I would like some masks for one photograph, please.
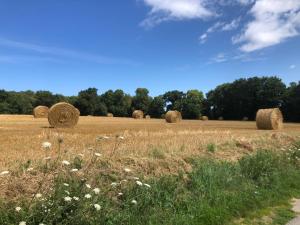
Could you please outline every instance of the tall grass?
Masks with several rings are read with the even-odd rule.
[[[52,192],[45,194],[41,199],[37,199],[30,205],[25,199],[22,203],[0,202],[0,224],[6,225],[17,224],[21,221],[26,221],[27,224],[68,224],[77,225],[126,224],[155,225],[163,224],[216,225],[231,224],[234,219],[247,216],[253,211],[274,205],[281,204],[296,195],[300,194],[300,175],[298,155],[300,145],[296,145],[284,153],[262,150],[253,155],[246,156],[237,162],[226,162],[209,159],[193,159],[193,172],[186,174],[180,174],[176,176],[165,176],[158,179],[152,179],[147,181],[150,185],[146,184],[137,178],[130,177],[126,180],[110,184],[106,177],[106,184],[102,184],[100,193],[96,193],[87,183],[86,179],[79,176],[63,173],[56,177],[55,183]],[[94,179],[103,180],[100,175],[95,175]],[[16,212],[16,206],[21,206],[22,211]]]

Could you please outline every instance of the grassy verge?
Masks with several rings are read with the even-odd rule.
[[[296,216],[296,213],[292,211],[292,206],[288,202],[285,204],[272,207],[264,208],[249,214],[246,218],[241,218],[235,221],[233,225],[285,225],[290,221]]]
[[[22,220],[28,224],[96,225],[103,224],[135,224],[148,225],[162,224],[217,225],[232,224],[237,218],[248,217],[254,212],[271,206],[284,204],[292,197],[300,194],[300,172],[299,168],[300,150],[300,145],[296,145],[285,151],[280,153],[269,151],[259,151],[254,155],[244,157],[236,163],[218,161],[210,159],[192,159],[193,172],[176,176],[167,176],[157,179],[148,180],[146,185],[143,179],[127,175],[121,179],[103,173],[88,175],[93,177],[94,183],[92,187],[86,182],[91,179],[83,174],[78,175],[68,169],[63,171],[55,177],[55,185],[49,193],[37,194],[33,200],[24,200],[18,203],[6,202],[0,202],[0,225],[19,224]],[[76,158],[71,164],[65,166],[81,168],[83,163]],[[279,210],[277,221],[288,215],[282,210],[282,217]]]

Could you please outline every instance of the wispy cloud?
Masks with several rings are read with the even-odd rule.
[[[69,49],[53,47],[43,45],[39,45],[30,43],[16,41],[3,38],[0,38],[0,46],[21,49],[34,52],[45,55],[59,56],[60,57],[80,60],[92,62],[102,64],[115,64],[130,65],[135,66],[139,64],[135,62],[130,60],[117,58],[112,58],[84,52]]]
[[[222,63],[228,61],[228,57],[223,53],[218,53],[220,54],[216,54],[218,55],[214,57],[210,60],[213,62],[218,63]]]
[[[296,65],[293,64],[289,66],[289,70],[290,69],[292,70],[296,68]]]
[[[299,35],[300,23],[300,0],[257,0],[252,8],[250,12],[254,19],[246,25],[244,32],[240,35],[233,38],[233,44],[242,43],[240,49],[245,52],[250,52],[261,49],[271,46],[279,44],[283,42],[289,38],[294,37]]]
[[[147,28],[150,28],[163,22],[173,20],[182,20],[199,19],[203,19],[211,17],[215,14],[205,6],[205,1],[201,0],[143,0],[145,4],[152,8],[151,9],[146,19],[142,21],[140,25]]]
[[[221,52],[214,56],[209,60],[208,64],[223,63],[231,61],[249,62],[258,61],[262,61],[268,59],[262,55],[259,55],[255,54],[255,55],[248,53],[241,53],[243,54],[235,53],[225,53]]]
[[[217,22],[209,28],[208,28],[206,32],[202,34],[199,38],[200,43],[203,44],[206,42],[210,34],[215,32],[230,31],[238,28],[238,27],[240,23],[241,18],[237,18],[228,23],[224,22]]]
[[[62,61],[56,58],[47,57],[39,56],[20,55],[19,55],[0,55],[0,63],[7,63],[11,64],[24,63],[39,62],[43,63],[44,62],[61,63],[62,63]]]

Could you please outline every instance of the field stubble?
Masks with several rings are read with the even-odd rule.
[[[285,124],[285,128],[280,131],[261,131],[256,129],[254,122],[223,121],[186,121],[176,124],[168,124],[163,120],[158,119],[144,120],[136,120],[128,118],[84,117],[80,117],[79,125],[72,129],[56,129],[50,128],[46,119],[35,119],[31,116],[0,116],[0,170],[5,170],[17,161],[23,162],[29,159],[34,160],[40,160],[44,157],[44,153],[41,149],[41,142],[48,141],[55,145],[58,137],[63,137],[63,150],[72,155],[83,153],[91,147],[97,147],[104,156],[109,156],[111,151],[115,136],[118,135],[124,136],[124,139],[115,153],[113,157],[115,161],[130,159],[137,162],[154,158],[159,161],[160,155],[156,157],[153,151],[159,151],[163,159],[169,161],[178,160],[200,155],[207,154],[207,147],[210,143],[216,145],[217,150],[214,154],[214,157],[224,159],[235,160],[247,153],[259,148],[269,148],[285,146],[300,136],[300,124]],[[111,138],[97,144],[96,138],[105,135]]]
[[[251,154],[258,149],[279,149],[288,145],[300,137],[300,124],[285,124],[285,128],[280,131],[261,131],[256,129],[255,122],[221,121],[185,121],[175,124],[169,124],[160,119],[142,120],[135,120],[130,118],[86,117],[80,117],[79,124],[73,129],[57,129],[49,128],[47,119],[35,119],[31,116],[11,116],[1,115],[0,120],[0,171],[13,170],[30,160],[30,167],[36,167],[44,161],[45,153],[41,146],[44,141],[51,142],[53,151],[49,151],[49,156],[57,156],[58,142],[59,137],[63,140],[61,150],[64,154],[64,159],[68,160],[79,154],[88,155],[92,148],[101,153],[101,163],[107,164],[109,170],[120,174],[126,166],[146,177],[159,176],[166,174],[176,174],[180,171],[187,172],[191,171],[190,159],[201,156],[205,156],[225,160],[237,160],[247,154]],[[0,194],[13,198],[25,193],[32,193],[31,189],[35,189],[37,184],[42,177],[38,174],[25,174],[14,177],[15,181],[1,179]],[[123,139],[113,153],[117,135],[122,135]],[[107,136],[111,138],[99,142],[95,140],[101,136]],[[9,190],[14,190],[11,194]]]

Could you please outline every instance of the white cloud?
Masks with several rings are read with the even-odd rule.
[[[300,0],[257,0],[250,12],[254,19],[246,25],[244,32],[239,36],[233,38],[233,43],[242,43],[241,50],[245,52],[250,52],[261,49],[281,43],[287,39],[299,35],[300,21]]]
[[[213,4],[217,4],[223,6],[238,5],[246,6],[251,4],[255,2],[255,0],[211,0],[209,1]]]
[[[207,33],[203,33],[205,34],[202,34],[199,38],[201,44],[204,44],[207,40],[208,36]]]
[[[296,65],[293,64],[288,67],[292,70],[296,68]]]
[[[255,0],[236,0],[237,2],[243,5],[247,5],[251,4],[255,2]]]
[[[165,21],[174,20],[181,20],[200,19],[204,19],[210,17],[214,15],[214,13],[206,7],[204,0],[143,0],[145,4],[152,8],[150,12],[149,12],[148,16],[145,20],[141,22],[141,26],[148,27],[152,27]]]
[[[228,60],[227,56],[223,53],[220,53],[218,54],[214,57],[211,59],[211,61],[216,63],[220,63],[228,61]]]
[[[224,26],[222,28],[223,31],[230,31],[235,29],[238,28],[238,27],[240,23],[240,18],[238,18],[233,20],[229,23],[228,24],[224,24]]]
[[[207,29],[207,31],[200,36],[199,39],[200,43],[203,44],[207,41],[209,34],[210,34],[214,32],[226,31],[230,31],[235,29],[238,28],[240,22],[240,18],[237,18],[228,23],[222,22],[216,22],[214,25]]]
[[[138,64],[130,60],[124,59],[112,58],[94,54],[68,49],[62,48],[53,47],[22,42],[6,39],[0,38],[0,46],[3,46],[13,48],[26,50],[38,53],[43,55],[47,55],[56,56],[75,59],[81,60],[88,61],[101,64],[115,64],[132,65],[136,65]],[[10,58],[6,58],[7,61]]]

